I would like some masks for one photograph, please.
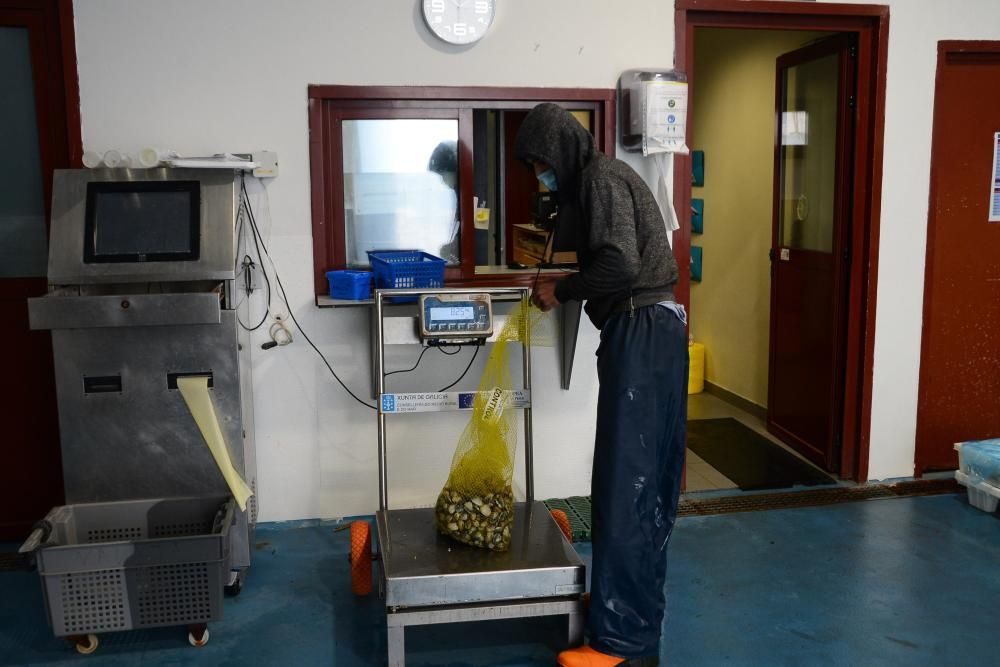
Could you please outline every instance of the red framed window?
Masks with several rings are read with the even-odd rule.
[[[615,140],[615,91],[610,89],[309,86],[309,107],[315,294],[327,294],[326,271],[367,265],[366,250],[421,249],[448,260],[445,280],[450,284],[512,285],[529,283],[535,271],[514,261],[515,227],[526,224],[531,191],[538,188],[532,171],[513,158],[512,145],[516,131],[527,112],[540,102],[555,102],[573,111],[594,135],[599,149],[613,155]]]

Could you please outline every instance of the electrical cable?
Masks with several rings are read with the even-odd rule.
[[[249,255],[245,255],[243,264],[245,268],[243,272],[245,291],[248,296],[252,294],[253,290],[252,281],[252,271],[257,265]],[[254,331],[260,328],[266,321],[270,313],[269,306],[265,310],[260,321],[252,327],[248,327],[240,319],[239,323],[246,331]],[[266,274],[264,274],[265,282],[267,282]],[[263,266],[261,265],[262,274],[263,272]]]
[[[242,198],[237,214],[236,233],[237,244],[234,259],[234,271],[236,271],[239,266],[239,255],[240,245],[242,240],[241,236],[243,233],[243,221],[244,215]]]
[[[554,244],[555,230],[551,231],[547,240],[546,246],[543,252],[543,258],[547,258],[545,260],[538,263],[536,273],[532,285],[532,295],[536,291],[539,278],[543,264],[547,264],[550,263],[554,250]]]
[[[415,364],[410,368],[397,370],[385,373],[386,378],[391,375],[402,373],[408,373],[414,371],[419,365],[424,355],[430,348],[429,346],[423,348]]]
[[[249,195],[246,189],[243,175],[241,175],[241,188],[248,212],[248,216],[251,220],[253,233],[252,236],[256,250],[262,274],[265,282],[267,298],[266,303],[265,312],[262,323],[270,313],[270,306],[272,298],[271,285],[261,251],[261,246],[262,242],[251,207]]]
[[[338,383],[355,401],[372,410],[377,410],[377,407],[359,398],[341,379],[336,373],[327,359],[309,337],[294,315],[279,275],[275,268],[274,277],[281,297],[288,311],[288,316],[307,342],[321,359],[331,374]],[[255,245],[257,245],[259,234],[259,230],[247,195],[247,214],[254,237]],[[264,242],[261,238],[258,247],[262,247],[264,253],[274,269],[274,263]],[[241,187],[246,197],[246,191],[241,179]],[[263,270],[263,258],[261,257],[262,272]]]
[[[252,327],[244,324],[237,313],[237,320],[242,328],[252,332],[262,327],[271,313],[270,308],[272,297],[271,285],[257,239],[256,224],[251,231],[266,289],[267,298],[264,312],[259,322]],[[245,175],[241,174],[240,182],[241,194],[240,208],[238,214],[237,230],[246,229],[243,224],[244,212],[246,212],[246,217],[252,217],[249,196],[245,186]],[[244,255],[242,272],[244,279],[244,288],[248,297],[253,293],[252,272],[256,265],[249,253],[249,249],[245,240],[243,246],[248,250]],[[239,243],[239,230],[237,238]]]
[[[443,354],[447,356],[453,356],[459,353],[462,349],[461,345],[456,345],[446,347],[454,347],[456,348],[453,352],[449,352],[444,349],[446,346],[438,346],[437,349]]]
[[[442,389],[438,390],[438,393],[442,393],[445,392],[460,382],[465,376],[468,372],[476,358],[480,347],[480,345],[476,345],[474,353],[467,366],[458,379],[453,382]]]

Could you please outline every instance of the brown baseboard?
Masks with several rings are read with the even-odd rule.
[[[716,385],[706,380],[704,384],[706,392],[766,422],[767,416],[767,408],[759,405],[749,400]]]

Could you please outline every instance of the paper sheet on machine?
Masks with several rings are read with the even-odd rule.
[[[225,441],[208,388],[208,378],[204,376],[178,377],[177,386],[203,437],[221,473],[241,510],[246,510],[247,502],[253,492],[232,464]]]

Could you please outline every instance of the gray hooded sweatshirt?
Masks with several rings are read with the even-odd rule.
[[[630,166],[598,151],[592,136],[568,111],[555,104],[545,103],[537,106],[528,114],[516,137],[515,154],[519,160],[546,163],[556,174],[559,210],[557,239],[566,238],[573,242],[578,255],[579,270],[556,283],[555,294],[559,301],[586,300],[585,310],[596,327],[601,328],[612,314],[628,309],[630,302],[636,308],[673,299],[672,289],[678,278],[678,268],[670,248],[664,223],[659,207],[647,185]]]

